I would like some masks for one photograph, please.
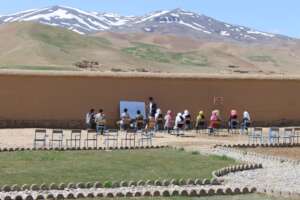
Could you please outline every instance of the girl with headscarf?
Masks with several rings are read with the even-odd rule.
[[[195,126],[197,134],[199,129],[204,129],[205,125],[205,119],[204,112],[202,111],[200,111],[196,119],[196,123]]]
[[[191,129],[191,116],[188,110],[185,110],[183,115],[185,124],[185,129],[187,130]]]
[[[183,128],[184,124],[184,118],[181,113],[178,113],[175,119],[175,124],[174,129],[176,129],[179,133],[179,130]]]
[[[242,128],[241,133],[243,134],[245,130],[248,132],[248,129],[251,123],[251,120],[250,115],[248,111],[244,111],[243,116]]]
[[[210,128],[210,133],[213,133],[214,129],[215,129],[219,128],[221,120],[220,118],[220,114],[219,110],[216,110],[212,111],[212,114],[210,118],[210,123],[209,130]]]
[[[231,110],[228,122],[228,133],[230,130],[237,129],[238,123],[238,118],[237,111],[235,110]]]
[[[157,109],[155,116],[156,127],[156,131],[160,131],[163,130],[164,125],[163,120],[164,120],[163,115],[161,109]]]
[[[166,113],[164,120],[165,118],[165,128],[168,132],[169,133],[170,133],[173,127],[173,118],[171,110],[168,110],[167,115]]]

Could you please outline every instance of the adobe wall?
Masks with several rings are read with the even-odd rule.
[[[193,78],[185,77],[163,77],[155,76],[151,77],[133,76],[116,76],[54,75],[50,76],[42,74],[0,74],[0,127],[38,127],[61,128],[78,128],[84,126],[84,115],[91,107],[104,109],[109,120],[110,125],[114,125],[119,115],[119,100],[132,100],[145,101],[150,96],[154,97],[162,110],[171,109],[176,112],[186,109],[192,111],[193,117],[200,110],[204,110],[207,118],[212,109],[219,108],[222,112],[223,118],[227,118],[228,111],[234,107],[240,113],[247,108],[257,125],[300,125],[300,80],[261,79],[249,78],[235,78],[229,79],[206,77]]]

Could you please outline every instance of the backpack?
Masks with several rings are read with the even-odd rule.
[[[89,122],[91,124],[95,123],[95,114],[94,113],[90,113],[90,117]]]
[[[182,116],[180,116],[180,122],[184,122],[184,117]]]

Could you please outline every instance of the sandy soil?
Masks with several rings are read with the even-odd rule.
[[[164,133],[157,133],[153,141],[153,145],[166,145],[179,147],[183,147],[191,151],[200,148],[210,148],[218,144],[248,144],[248,136],[236,134],[232,135],[228,135],[226,131],[221,132],[219,136],[209,136],[203,133],[197,133],[194,131],[187,131],[183,137],[179,137],[171,135]],[[20,147],[29,148],[33,148],[33,142],[35,129],[0,129],[0,148]],[[295,147],[291,148],[254,148],[242,149],[248,151],[253,151],[259,153],[270,155],[290,158],[300,160],[300,147]],[[66,139],[70,138],[70,130],[64,130],[64,141],[63,145],[66,146]],[[52,129],[47,129],[47,142],[46,146],[49,147],[49,141],[51,137]],[[86,132],[84,129],[82,132],[82,140],[81,145],[85,146]],[[104,147],[104,137],[100,136],[98,139],[98,145]],[[124,136],[122,132],[120,132],[118,144],[121,145],[121,141]],[[137,135],[136,141],[138,144],[139,137]]]
[[[228,136],[225,131],[222,136],[208,136],[205,134],[197,134],[193,131],[189,131],[191,132],[187,132],[185,137],[178,137],[170,135],[163,133],[157,133],[153,141],[153,145],[166,145],[188,147],[198,147],[200,146],[205,148],[214,146],[216,144],[222,144],[247,143],[247,136],[233,135]],[[33,148],[33,142],[35,129],[0,129],[0,148],[8,147],[20,147]],[[64,130],[64,140],[70,137],[70,130]],[[51,136],[51,129],[47,129],[47,147]],[[86,131],[82,131],[82,145],[84,145],[84,141],[86,138]],[[100,146],[104,146],[103,142],[104,138],[101,136],[98,140]],[[122,132],[119,137],[119,144],[121,144]]]
[[[258,153],[275,156],[284,157],[292,159],[300,160],[300,147],[293,147],[291,148],[256,148],[242,149],[242,150],[255,152]]]

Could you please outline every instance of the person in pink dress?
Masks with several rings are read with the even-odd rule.
[[[165,128],[168,132],[169,133],[170,133],[173,127],[174,119],[173,121],[172,111],[170,110],[168,110],[166,115],[165,116]]]
[[[213,112],[212,110],[212,114],[210,118],[210,126],[209,124],[210,133],[211,135],[214,131],[214,129],[220,128],[220,123],[221,121],[220,116],[220,112],[218,110],[214,110]]]

